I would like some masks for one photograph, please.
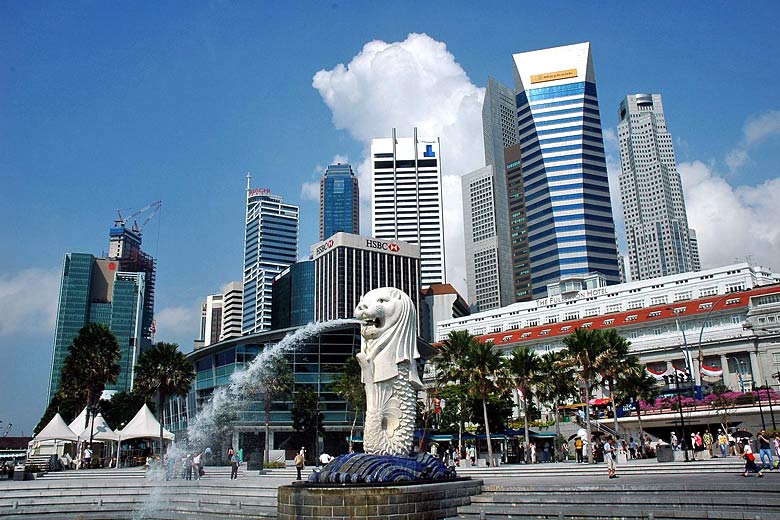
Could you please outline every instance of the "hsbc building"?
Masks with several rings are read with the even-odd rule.
[[[418,310],[420,294],[420,251],[419,246],[400,241],[377,239],[343,232],[339,232],[311,246],[311,258],[314,262],[315,279],[314,318],[318,321],[322,321],[352,317],[354,309],[362,295],[371,290],[380,287],[396,287],[409,295]]]

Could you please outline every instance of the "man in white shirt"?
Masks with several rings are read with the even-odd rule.
[[[608,478],[618,478],[616,474],[616,464],[615,460],[616,456],[616,445],[612,440],[611,436],[605,440],[603,447],[604,456],[604,460],[607,465],[608,473]]]
[[[332,461],[334,459],[330,455],[326,453],[322,453],[319,458],[321,465],[325,465]]]
[[[201,459],[202,455],[203,454],[199,453],[192,458],[193,469],[195,472],[196,480],[200,480],[201,472]]]
[[[92,451],[88,445],[84,450],[83,453],[83,468],[91,468]]]

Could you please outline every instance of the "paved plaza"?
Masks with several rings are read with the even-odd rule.
[[[711,518],[780,520],[780,471],[767,471],[764,478],[742,478],[742,460],[731,458],[688,463],[680,462],[630,461],[618,467],[618,479],[608,480],[604,464],[588,465],[570,463],[502,466],[495,468],[462,467],[459,473],[483,481],[482,494],[474,497],[471,505],[459,508],[459,518],[481,519],[554,518],[639,518],[648,519],[677,518]],[[48,474],[32,482],[0,481],[0,517],[26,519],[80,519],[185,518],[189,519],[272,518],[276,516],[277,488],[296,479],[294,468],[272,470],[264,475],[242,469],[236,482],[229,479],[229,468],[207,467],[207,475],[199,481],[152,482],[140,468],[75,471]]]

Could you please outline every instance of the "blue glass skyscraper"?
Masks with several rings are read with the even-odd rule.
[[[320,241],[338,232],[345,232],[353,234],[359,234],[359,194],[358,179],[354,174],[350,164],[337,163],[328,166],[321,180],[320,187]]]
[[[567,46],[514,54],[518,128],[533,291],[534,298],[546,297],[548,285],[569,277],[599,272],[610,285],[620,282],[615,234],[595,79],[589,42]]]
[[[282,198],[271,194],[269,189],[250,189],[250,177],[247,175],[247,199],[245,229],[243,289],[242,334],[251,334],[271,329],[272,321],[272,288],[274,278],[297,260],[297,253],[299,218],[299,207],[284,203]]]

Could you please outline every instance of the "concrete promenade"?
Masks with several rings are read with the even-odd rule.
[[[742,477],[742,460],[734,458],[688,463],[680,462],[632,461],[618,466],[618,479],[607,479],[605,464],[585,465],[570,463],[503,466],[495,468],[461,468],[459,474],[484,480],[482,494],[473,498],[471,504],[458,509],[458,518],[480,520],[537,518],[620,519],[711,518],[780,520],[780,471],[767,472],[763,479]],[[277,506],[277,488],[295,480],[295,468],[272,470],[264,476],[241,468],[238,480],[229,481],[229,468],[206,467],[207,475],[199,481],[156,482],[146,478],[143,469],[88,470],[46,474],[43,478],[27,482],[0,481],[0,518],[37,519],[98,519],[185,518],[190,519],[275,518]]]

